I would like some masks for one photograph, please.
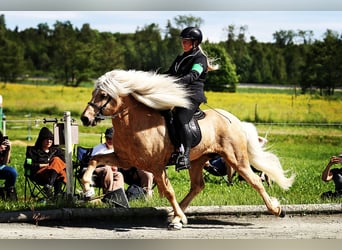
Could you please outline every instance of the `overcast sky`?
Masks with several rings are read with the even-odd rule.
[[[258,41],[263,42],[272,42],[273,38],[272,34],[276,31],[283,30],[313,30],[316,39],[321,39],[325,31],[329,29],[342,33],[342,11],[3,11],[0,14],[4,14],[7,28],[12,30],[17,27],[21,30],[31,27],[36,28],[39,23],[46,23],[52,28],[55,21],[70,21],[74,26],[79,28],[85,23],[89,23],[92,28],[101,31],[105,31],[127,33],[132,33],[141,28],[152,23],[157,23],[162,30],[170,19],[172,22],[175,16],[182,15],[191,15],[197,17],[201,17],[204,21],[201,27],[205,39],[209,39],[210,42],[216,42],[222,40],[226,40],[227,34],[226,28],[233,23],[237,27],[246,25],[248,29],[245,37],[255,36]]]

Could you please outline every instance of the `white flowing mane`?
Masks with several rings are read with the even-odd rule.
[[[187,98],[188,94],[182,85],[175,83],[176,78],[165,75],[150,72],[130,70],[127,71],[123,70],[113,70],[99,77],[95,83],[95,89],[98,88],[108,93],[112,98],[116,100],[121,96],[126,96],[130,94],[138,101],[154,109],[161,110],[170,109],[177,106],[180,107],[189,107],[190,103]]]

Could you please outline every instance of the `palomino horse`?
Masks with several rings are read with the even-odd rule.
[[[180,85],[175,83],[176,79],[165,75],[140,71],[113,70],[100,77],[95,84],[91,99],[81,117],[84,126],[94,126],[102,119],[110,116],[115,132],[113,140],[115,153],[94,156],[91,160],[82,180],[83,184],[83,190],[86,196],[92,194],[91,183],[91,175],[97,165],[108,164],[117,165],[124,168],[134,166],[144,170],[152,172],[160,195],[168,198],[173,210],[173,217],[168,229],[181,229],[183,224],[188,223],[184,212],[195,196],[204,188],[203,169],[204,164],[213,152],[222,156],[226,163],[234,169],[260,194],[269,211],[277,216],[284,216],[285,214],[277,200],[268,195],[259,177],[251,170],[250,163],[259,170],[264,172],[282,188],[287,189],[293,184],[294,176],[287,178],[281,166],[274,167],[263,152],[256,138],[256,147],[253,140],[248,140],[239,119],[228,112],[218,109],[204,110],[206,117],[198,122],[202,132],[202,138],[200,143],[192,149],[190,154],[191,164],[189,171],[191,183],[189,192],[178,205],[173,188],[167,176],[165,167],[169,160],[174,148],[165,125],[164,117],[160,114],[160,110],[172,109],[176,106],[188,107],[187,93]]]

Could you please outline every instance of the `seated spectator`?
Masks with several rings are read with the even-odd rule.
[[[63,150],[57,146],[53,144],[53,134],[47,127],[43,127],[40,131],[36,142],[34,146],[31,150],[27,151],[26,159],[31,159],[31,174],[34,181],[40,185],[43,185],[46,192],[48,196],[57,195],[62,192],[62,188],[63,184],[65,185],[67,180],[66,175],[66,171],[65,154]]]
[[[118,171],[118,167],[116,166],[103,165],[99,166],[94,170],[94,174],[98,176],[101,185],[103,190],[103,194],[105,194],[109,192],[117,189],[120,188],[124,189],[124,178],[121,172]],[[105,154],[114,152],[113,143],[113,132],[114,132],[113,128],[108,128],[105,132],[105,143],[101,143],[97,145],[93,148],[92,155],[93,156],[99,154]]]
[[[149,172],[144,170],[138,169],[135,167],[130,167],[132,168],[126,169],[120,168],[119,171],[123,174],[125,183],[129,185],[137,185],[141,187],[144,191],[145,197],[147,198],[151,198],[153,194],[153,184],[154,182],[153,177],[154,179],[153,174]]]
[[[10,161],[11,151],[11,143],[7,136],[3,136],[2,132],[0,130],[0,179],[1,179],[5,180],[4,187],[3,191],[0,196],[6,200],[15,201],[17,201],[17,195],[15,186],[17,177],[18,174],[16,169],[15,168],[8,165]]]
[[[337,156],[332,156],[329,161],[322,173],[322,180],[326,182],[333,181],[335,186],[335,192],[331,191],[325,192],[321,195],[321,198],[342,198],[342,168],[337,168],[331,169],[332,166],[336,164],[342,164],[342,152]]]

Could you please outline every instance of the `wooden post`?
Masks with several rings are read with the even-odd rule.
[[[72,156],[72,144],[71,123],[71,116],[69,111],[65,111],[64,114],[64,129],[65,149],[66,170],[67,179],[66,188],[67,200],[72,202],[73,198],[73,192],[74,194],[73,187],[73,177]]]

